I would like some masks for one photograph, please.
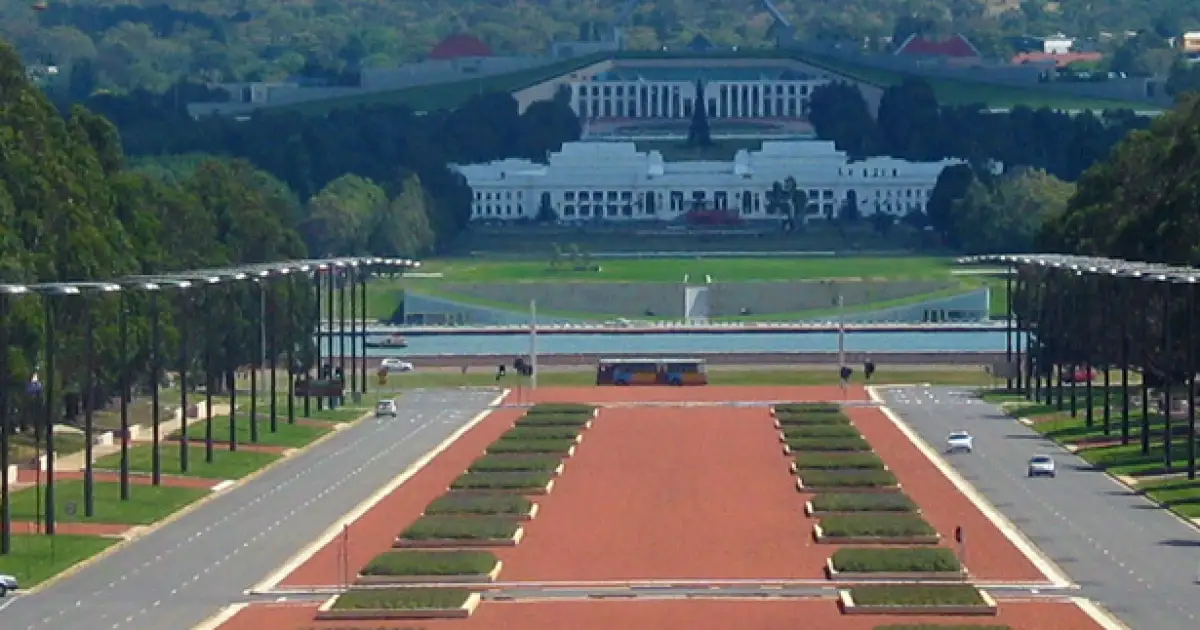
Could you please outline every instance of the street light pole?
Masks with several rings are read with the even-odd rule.
[[[276,433],[278,429],[277,404],[277,351],[276,347],[277,335],[276,310],[278,309],[277,293],[275,283],[271,283],[266,289],[270,302],[265,315],[264,326],[267,337],[267,356],[270,377],[268,390],[270,399],[269,406],[269,425],[271,433]]]
[[[255,345],[251,360],[250,387],[250,420],[249,427],[251,443],[259,443],[259,430],[257,412],[257,374],[261,366],[261,348],[263,343],[262,334],[262,320],[264,295],[263,280],[255,278],[254,285],[257,289],[259,304],[255,311],[259,319],[253,327],[255,331]]]
[[[127,291],[122,290],[119,296],[119,306],[118,319],[119,337],[120,401],[120,494],[123,501],[130,500],[129,457],[130,428],[128,411],[130,396],[130,383],[128,354]]]
[[[55,496],[55,472],[54,423],[57,407],[55,403],[55,357],[56,351],[55,332],[55,301],[49,293],[44,296],[46,372],[46,381],[44,386],[45,402],[44,422],[46,429],[46,467],[47,479],[45,493],[45,534],[54,535],[56,531]]]
[[[158,291],[152,291],[150,295],[151,326],[150,337],[150,358],[152,409],[152,484],[156,486],[161,485],[161,459],[160,442],[161,436],[160,413],[159,378],[160,363],[159,354],[159,316]]]
[[[295,424],[295,394],[296,364],[295,349],[297,341],[295,321],[298,315],[296,311],[296,293],[295,289],[296,279],[294,274],[288,276],[285,283],[287,308],[286,329],[287,351],[286,349],[288,383],[287,387],[288,395],[287,407],[288,419],[288,424]]]
[[[349,303],[350,311],[349,320],[350,354],[349,366],[350,388],[352,398],[358,394],[358,363],[357,359],[358,351],[358,337],[356,333],[357,307],[357,278],[361,269],[357,266],[352,266],[352,274],[348,277],[349,287]]]
[[[365,395],[367,391],[368,372],[367,361],[367,351],[365,342],[367,337],[367,294],[366,283],[369,270],[365,270],[368,272],[359,274],[361,307],[360,312],[361,321],[359,338],[356,342],[361,349],[361,372],[362,376],[361,387],[361,392]]]
[[[189,367],[188,328],[191,296],[185,291],[181,291],[180,295],[179,324],[180,348],[180,375],[179,379],[180,395],[180,437],[179,442],[180,472],[185,473],[189,471],[189,447],[188,426],[189,422],[188,405],[188,380],[187,376]]]
[[[308,386],[305,390],[304,405],[304,416],[308,418],[311,414],[310,406],[311,402],[312,380],[322,378],[322,345],[324,341],[322,335],[329,332],[323,324],[322,307],[322,272],[325,265],[318,265],[313,270],[313,276],[314,298],[313,307],[315,362],[313,369],[316,375],[307,375]],[[323,399],[317,396],[316,405],[318,410],[323,409]]]
[[[94,325],[90,296],[85,294],[82,298],[82,313],[85,331],[84,348],[84,381],[82,394],[84,409],[84,514],[89,518],[94,516],[93,440],[94,380],[95,366],[94,345],[93,341]]]
[[[210,464],[214,461],[213,426],[213,390],[216,384],[214,376],[216,365],[215,361],[216,351],[215,345],[213,306],[211,282],[203,288],[203,303],[208,315],[205,319],[204,325],[205,331],[205,401],[206,412],[205,425],[205,461]]]
[[[341,383],[340,389],[343,393],[343,397],[337,401],[339,407],[345,404],[344,398],[345,392],[345,372],[347,357],[346,298],[346,286],[351,279],[352,267],[348,265],[339,268],[338,281],[338,309],[339,353],[338,366],[335,376]]]

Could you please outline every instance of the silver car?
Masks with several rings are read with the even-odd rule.
[[[394,418],[397,417],[397,408],[395,400],[382,400],[378,402],[375,408],[375,417],[381,417],[386,416]]]
[[[1055,462],[1049,455],[1035,455],[1029,460],[1028,469],[1028,477],[1048,476],[1052,478],[1056,476]]]
[[[19,585],[15,576],[10,575],[0,574],[0,597],[6,596],[9,591],[15,591],[19,589]]]

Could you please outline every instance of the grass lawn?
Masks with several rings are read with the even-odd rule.
[[[1171,463],[1171,470],[1167,470],[1165,463],[1165,452],[1161,440],[1153,440],[1148,454],[1142,455],[1140,443],[1134,441],[1127,445],[1122,445],[1092,448],[1079,451],[1079,456],[1090,463],[1110,474],[1114,475],[1134,477],[1177,473],[1185,470],[1187,465],[1186,440],[1177,439],[1172,442]]]
[[[120,484],[115,482],[98,482],[94,484],[94,496],[95,516],[89,519],[84,516],[83,494],[84,486],[82,480],[63,480],[55,484],[56,517],[61,522],[87,522],[144,525],[160,520],[208,494],[206,489],[159,486],[138,485],[131,488],[130,501],[120,500]],[[14,493],[11,498],[12,517],[17,520],[33,521],[44,508],[38,506],[36,488],[27,488]],[[69,515],[63,507],[69,503],[75,504],[76,510],[74,515]]]
[[[331,430],[327,427],[304,424],[288,424],[286,415],[277,419],[277,432],[271,433],[269,420],[259,415],[258,424],[258,444],[298,448],[303,447],[313,442]],[[213,416],[213,441],[230,442],[230,431],[228,416]],[[251,443],[251,426],[248,416],[238,415],[235,434],[238,443]],[[205,420],[189,426],[189,443],[202,443],[205,438]],[[174,439],[179,438],[179,432],[169,435]]]
[[[189,470],[185,473],[180,471],[179,448],[177,444],[165,443],[160,446],[161,473],[215,479],[240,479],[270,464],[280,458],[276,454],[259,452],[218,450],[214,455],[214,460],[211,464],[205,462],[205,450],[203,446],[193,446],[189,448]],[[130,449],[130,471],[142,473],[150,473],[152,469],[152,444],[141,444]],[[120,453],[116,453],[97,459],[95,468],[117,470],[120,466]]]
[[[28,434],[14,434],[10,436],[9,449],[10,458],[14,460],[32,459],[35,454],[35,437],[30,433]],[[72,454],[84,450],[85,442],[81,434],[63,433],[56,432],[54,436],[54,450],[61,456]],[[44,453],[46,447],[44,435],[38,452]]]
[[[1163,504],[1176,513],[1186,518],[1200,518],[1200,480],[1172,479],[1139,485],[1139,489],[1151,498]]]
[[[349,422],[354,421],[371,412],[374,407],[356,406],[347,406],[334,409],[325,408],[318,410],[314,401],[310,413],[306,416],[311,419],[324,420],[334,422]]]
[[[118,543],[117,539],[92,536],[66,535],[47,536],[41,535],[12,535],[12,554],[0,556],[0,573],[15,575],[22,588],[30,588]]]

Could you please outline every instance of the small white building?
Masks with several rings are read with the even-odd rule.
[[[760,151],[739,150],[732,162],[702,161],[665,162],[660,151],[639,152],[633,142],[578,142],[565,144],[560,152],[550,154],[547,165],[520,159],[509,159],[483,164],[454,166],[466,179],[473,193],[472,221],[511,221],[536,219],[545,209],[564,221],[671,221],[696,208],[735,211],[743,220],[782,219],[786,213],[767,196],[773,185],[792,176],[806,192],[809,204],[804,219],[836,217],[846,203],[855,204],[863,217],[882,211],[898,217],[924,209],[939,175],[948,166],[963,163],[959,160],[920,163],[891,158],[876,158],[853,162],[830,141],[764,141]]]
[[[1061,33],[1059,33],[1053,36],[1047,37],[1042,40],[1043,50],[1042,52],[1049,55],[1066,55],[1072,52],[1076,39],[1068,37]]]

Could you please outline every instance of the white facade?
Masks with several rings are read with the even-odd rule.
[[[1065,55],[1071,52],[1075,42],[1074,38],[1069,38],[1061,34],[1043,39],[1043,52],[1047,54],[1056,55]]]
[[[612,142],[565,143],[561,152],[550,154],[548,165],[517,159],[453,167],[464,175],[473,193],[472,221],[511,221],[536,219],[545,208],[564,221],[672,221],[696,207],[735,211],[744,219],[782,219],[786,213],[767,196],[773,185],[791,176],[806,193],[809,203],[805,218],[836,217],[846,203],[854,203],[863,217],[880,211],[897,216],[924,209],[940,173],[948,166],[964,163],[960,160],[920,163],[890,158],[876,158],[853,162],[831,142],[815,141],[763,142],[762,151],[739,151],[732,162],[698,161],[664,162],[660,151],[638,152],[634,143]]]
[[[631,81],[588,80],[571,82],[572,108],[580,119],[615,118],[646,119],[689,119],[692,115],[696,93],[695,82],[691,80],[637,80]],[[792,80],[727,80],[704,82],[703,89],[709,118],[805,118],[809,98],[814,88],[829,82],[824,77]]]

